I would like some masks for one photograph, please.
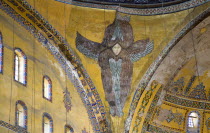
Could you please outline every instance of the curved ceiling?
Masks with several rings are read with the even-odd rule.
[[[72,0],[75,1],[88,3],[92,3],[106,5],[115,5],[124,7],[137,8],[148,8],[157,7],[161,7],[177,4],[184,3],[182,2],[191,1],[189,0]]]
[[[195,7],[201,5],[210,1],[210,0],[54,0],[56,1],[79,6],[95,8],[104,9],[116,10],[119,12],[129,14],[140,15],[144,16],[157,15],[172,13],[184,10]]]

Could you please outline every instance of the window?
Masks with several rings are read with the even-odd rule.
[[[43,133],[53,133],[53,122],[52,118],[48,113],[44,113],[43,116]]]
[[[74,133],[74,132],[73,128],[69,125],[65,125],[65,133]]]
[[[0,73],[4,72],[3,71],[3,48],[2,35],[0,31]]]
[[[187,133],[199,133],[199,113],[195,111],[191,111],[193,112],[190,112],[188,116],[187,127]]]
[[[15,74],[14,72],[15,77],[14,75],[15,80],[25,85],[26,85],[26,81],[27,73],[26,68],[27,70],[27,60],[25,55],[22,51],[21,49],[17,48],[15,50],[15,63],[14,68],[15,66]]]
[[[51,101],[52,101],[52,84],[51,80],[48,76],[44,76],[43,79],[43,97],[48,100]]]
[[[23,102],[19,100],[19,101],[16,102],[16,125],[24,128],[27,128],[27,108],[24,102]]]

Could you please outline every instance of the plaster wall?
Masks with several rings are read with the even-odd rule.
[[[65,74],[65,72],[57,61],[51,53],[37,41],[33,36],[10,17],[4,13],[5,12],[0,11],[0,30],[2,34],[3,40],[4,51],[3,60],[3,72],[0,76],[0,109],[0,120],[1,120],[15,126],[15,107],[16,101],[21,100],[26,104],[28,110],[27,121],[28,121],[27,126],[28,132],[38,133],[42,133],[42,116],[45,111],[50,114],[53,120],[53,129],[54,133],[64,133],[64,127],[66,124],[71,125],[75,132],[81,132],[85,127],[88,132],[92,132],[92,128],[90,123],[86,109],[80,98],[77,91],[73,86],[73,85]],[[25,86],[21,84],[14,80],[14,48],[16,47],[20,48],[25,54],[27,58],[27,83]],[[52,102],[49,101],[43,98],[43,76],[45,75],[49,76],[52,82]],[[71,111],[67,112],[64,103],[64,92],[67,87],[70,93],[72,106]],[[0,132],[3,133],[8,132],[12,133],[13,131],[0,127]]]

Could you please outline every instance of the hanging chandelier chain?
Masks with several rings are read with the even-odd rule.
[[[199,73],[198,64],[196,52],[194,39],[193,30],[192,28],[190,31],[190,32],[192,40],[193,48],[194,55],[195,61],[195,65],[198,78],[199,83],[200,85],[200,77]],[[191,11],[190,13],[188,8],[189,19],[190,19],[189,21],[191,21],[192,16],[193,17],[192,15],[191,17],[192,13]]]

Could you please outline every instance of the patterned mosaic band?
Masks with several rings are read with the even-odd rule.
[[[150,132],[163,133],[180,133],[178,132],[172,131],[163,129],[153,125],[148,124],[148,129],[146,130]]]
[[[0,121],[0,126],[4,127],[15,132],[26,133],[28,133],[27,130],[19,126],[15,126],[6,122],[5,122],[1,120]]]
[[[148,124],[151,119],[152,119],[152,115],[154,114],[155,110],[155,108],[161,95],[162,88],[160,88],[156,94],[153,100],[152,99],[152,103],[151,103],[148,111],[143,124],[142,131],[140,132],[145,133],[146,133],[148,129],[146,128],[148,128]]]
[[[78,92],[86,108],[94,131],[96,132],[100,132],[101,128],[99,123],[102,119],[103,120],[107,121],[105,110],[99,95],[86,71],[79,60],[77,58],[69,47],[69,45],[64,39],[35,9],[33,9],[26,1],[22,0],[0,0],[0,9],[2,10],[10,16],[33,35],[43,46],[49,50],[52,55],[56,58],[68,76],[71,81],[77,89]],[[82,82],[80,79],[76,69],[75,68],[72,64],[72,61],[75,64],[80,66],[80,69],[85,78],[85,80],[90,88],[91,88],[91,91],[86,90],[82,84]],[[67,59],[67,56],[63,55],[63,53],[59,51],[60,46],[64,46],[68,53],[70,54],[71,62]],[[21,12],[21,14],[24,14],[31,20],[29,21],[25,18],[21,16],[19,12]],[[39,27],[35,28],[33,24],[37,25]],[[36,28],[40,28],[43,32],[41,33],[39,29]],[[50,43],[49,39],[50,41],[51,39],[54,44]],[[91,97],[86,93],[90,93],[92,97]],[[93,110],[96,110],[97,108],[97,113]],[[63,45],[58,45],[58,44],[62,44]],[[94,97],[94,99],[90,98]],[[14,9],[12,8],[15,7]],[[42,33],[44,32],[45,34]]]
[[[197,101],[189,100],[183,98],[183,99],[179,97],[174,96],[169,94],[166,95],[164,100],[166,101],[174,104],[183,106],[188,107],[200,109],[210,110],[210,103],[205,102],[201,102]]]
[[[0,32],[0,73],[3,73],[3,49],[2,40],[2,36]]]
[[[78,6],[89,7],[93,8],[106,9],[116,10],[123,13],[130,14],[146,16],[154,15],[158,15],[171,13],[180,11],[195,7],[203,4],[210,1],[210,0],[192,0],[184,2],[179,4],[175,4],[170,6],[154,8],[147,8],[143,9],[133,8],[124,7],[117,5],[108,5],[98,4],[83,2],[74,1],[70,0],[54,0],[61,2]]]
[[[125,129],[129,131],[130,126],[134,112],[137,106],[139,100],[141,96],[141,95],[148,84],[153,75],[163,60],[170,51],[184,35],[185,35],[192,29],[200,22],[205,18],[210,15],[210,8],[209,8],[195,18],[186,25],[166,46],[164,49],[153,63],[149,68],[145,74],[142,78],[143,79],[140,83],[135,93],[132,101],[131,104],[128,117],[127,116],[126,125],[129,126]]]

